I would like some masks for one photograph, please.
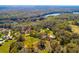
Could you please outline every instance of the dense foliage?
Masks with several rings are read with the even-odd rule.
[[[0,48],[0,52],[4,52],[17,53],[28,53],[26,52],[31,53],[75,53],[77,52],[78,54],[79,50],[79,19],[76,18],[79,17],[79,15],[63,14],[65,15],[54,16],[50,16],[46,18],[45,18],[42,20],[36,19],[38,20],[33,22],[33,21],[26,22],[28,21],[20,22],[19,22],[15,24],[1,24],[0,26],[2,26],[2,28],[0,30],[0,40],[2,40],[2,39],[6,41],[2,44],[0,44],[1,45]],[[8,36],[8,38],[4,37],[7,36]],[[73,20],[72,18],[73,16]]]

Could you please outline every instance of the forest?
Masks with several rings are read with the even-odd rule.
[[[41,18],[41,19],[38,17],[27,21],[25,18],[21,18],[21,21],[15,21],[15,23],[13,23],[10,21],[11,23],[8,23],[0,24],[0,53],[78,53],[79,51],[79,15],[77,14],[69,14],[65,13],[57,16],[49,16],[45,18]],[[9,22],[9,21],[5,20],[8,22]]]

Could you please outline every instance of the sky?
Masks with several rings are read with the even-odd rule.
[[[0,5],[79,5],[79,0],[0,0]]]

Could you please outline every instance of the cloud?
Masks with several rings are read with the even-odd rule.
[[[79,5],[79,1],[77,0],[0,0],[0,5]]]

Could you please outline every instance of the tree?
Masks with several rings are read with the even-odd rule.
[[[13,42],[10,46],[9,52],[11,53],[15,53],[20,51],[23,47],[24,46],[23,42]]]
[[[68,44],[63,48],[65,48],[65,52],[70,53],[78,53],[79,52],[79,48],[78,45],[72,42]],[[63,51],[64,51],[64,50],[63,49]]]

